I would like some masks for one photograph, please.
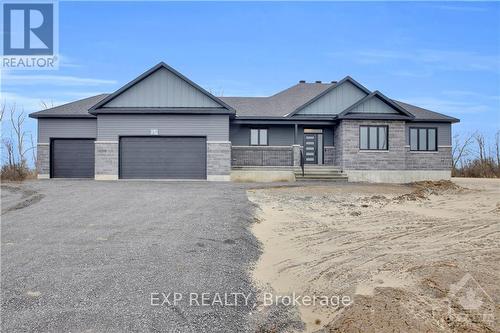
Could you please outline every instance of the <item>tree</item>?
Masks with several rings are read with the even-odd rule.
[[[463,165],[463,159],[467,157],[471,152],[470,147],[473,140],[476,135],[476,132],[464,138],[463,140],[461,135],[454,135],[454,143],[452,151],[452,164],[453,170],[457,169],[459,162],[462,168]]]

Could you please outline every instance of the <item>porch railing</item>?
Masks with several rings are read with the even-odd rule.
[[[235,166],[293,166],[293,151],[292,147],[288,146],[279,147],[279,146],[274,147],[264,146],[232,146],[232,165]]]
[[[302,173],[303,178],[305,174],[305,161],[303,151],[301,148],[300,153],[300,165]]]

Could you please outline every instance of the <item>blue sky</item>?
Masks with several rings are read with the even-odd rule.
[[[388,96],[460,118],[462,122],[453,128],[455,132],[471,132],[477,129],[490,136],[500,127],[500,3],[434,2],[379,3],[367,2],[339,3],[330,2],[310,3],[291,2],[263,3],[221,2],[217,3],[117,2],[61,2],[59,7],[60,21],[60,52],[63,61],[58,71],[2,72],[2,100],[14,101],[27,112],[38,111],[41,99],[55,105],[104,92],[111,92],[159,62],[164,61],[215,94],[249,96],[269,95],[296,83],[301,79],[331,81],[350,75],[372,90],[378,89]],[[29,120],[29,129],[35,131],[35,121]]]

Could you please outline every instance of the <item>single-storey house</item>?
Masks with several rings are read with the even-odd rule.
[[[37,166],[39,178],[94,178],[98,180],[133,179],[203,179],[217,181],[229,181],[232,170],[296,171],[304,166],[306,170],[335,170],[353,181],[404,182],[427,179],[448,179],[451,171],[451,127],[458,119],[392,99],[377,91],[371,91],[349,76],[339,81],[309,83],[302,81],[269,97],[216,97],[171,67],[162,62],[147,71],[111,94],[102,94],[30,114],[38,123]]]

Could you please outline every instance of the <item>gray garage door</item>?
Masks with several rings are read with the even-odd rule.
[[[51,143],[51,177],[56,178],[94,178],[94,169],[95,161],[94,157],[95,153],[94,146],[94,139],[53,139]]]
[[[120,140],[120,178],[127,179],[206,179],[206,137],[122,137]]]

